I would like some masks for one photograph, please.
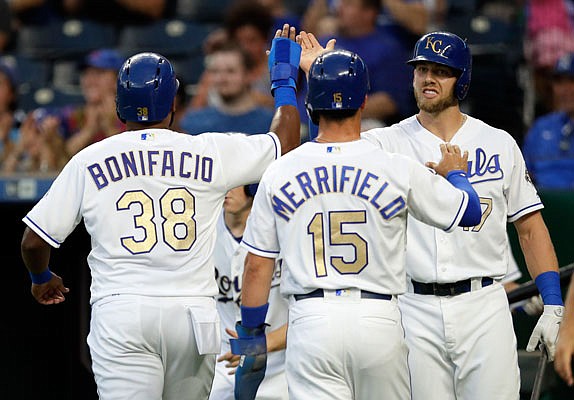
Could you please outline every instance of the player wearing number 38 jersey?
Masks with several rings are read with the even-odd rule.
[[[99,398],[103,400],[122,399],[158,400],[207,399],[212,385],[216,355],[220,346],[220,328],[214,297],[218,292],[212,255],[215,242],[216,224],[226,193],[232,188],[258,181],[268,164],[299,144],[299,119],[296,106],[294,79],[270,71],[277,111],[269,133],[252,135],[213,133],[191,136],[169,130],[175,109],[174,100],[178,85],[173,68],[167,59],[155,53],[140,53],[129,58],[118,72],[117,115],[127,122],[127,131],[91,145],[74,156],[54,181],[49,191],[23,219],[27,226],[22,242],[22,254],[32,279],[32,294],[41,304],[56,304],[62,302],[68,290],[48,267],[50,247],[59,247],[82,219],[91,238],[92,248],[87,260],[92,274],[91,294],[92,316],[88,341]],[[285,65],[296,70],[298,65],[295,31],[286,26],[274,38],[270,68]]]

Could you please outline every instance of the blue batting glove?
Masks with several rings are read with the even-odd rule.
[[[271,83],[271,92],[280,87],[291,87],[296,89],[296,83],[298,74],[300,58],[302,49],[300,45],[290,39],[284,38],[274,38],[272,44],[268,60],[268,65],[270,73]]]

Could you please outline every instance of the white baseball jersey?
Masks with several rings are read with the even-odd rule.
[[[88,257],[92,277],[91,304],[103,297],[121,293],[151,296],[215,296],[217,292],[212,256],[215,240],[215,229],[226,192],[232,188],[258,181],[264,169],[281,154],[280,143],[275,133],[252,135],[213,133],[191,136],[164,129],[149,129],[121,133],[87,147],[74,156],[55,180],[47,193],[24,218],[24,222],[52,246],[58,248],[83,218],[86,228],[92,239],[92,249]]]
[[[506,274],[510,258],[506,225],[533,211],[544,207],[527,173],[525,163],[519,148],[514,139],[505,131],[494,128],[468,115],[466,122],[449,143],[469,152],[468,173],[471,184],[480,197],[482,212],[481,224],[471,228],[458,227],[447,236],[440,230],[411,219],[408,224],[408,237],[415,237],[419,240],[409,240],[407,244],[407,274],[415,280],[422,282],[453,282],[473,277],[489,277],[500,279]],[[443,141],[420,125],[417,118],[413,116],[391,127],[374,129],[363,133],[363,137],[380,144],[385,150],[406,155],[422,163],[429,161],[439,162],[441,155],[439,146]]]
[[[421,295],[407,292],[398,298],[406,338],[409,348],[409,367],[411,379],[411,395],[413,400],[489,399],[506,400],[519,398],[520,378],[517,359],[516,340],[506,294],[502,285],[496,283],[456,296]],[[506,225],[543,206],[529,178],[522,155],[514,139],[506,132],[492,127],[468,115],[466,121],[450,142],[469,152],[468,173],[469,179],[480,198],[482,213],[481,223],[471,228],[458,228],[446,235],[441,231],[409,218],[406,261],[407,275],[416,281],[444,283],[479,277],[503,278],[509,272],[510,256]],[[387,150],[406,155],[421,163],[440,160],[439,146],[443,141],[420,125],[414,116],[390,127],[364,132],[364,137],[377,143]],[[434,391],[427,390],[432,386],[436,387]]]
[[[259,185],[242,243],[251,252],[260,256],[284,259],[281,289],[284,295],[307,293],[317,288],[336,289],[352,287],[382,294],[398,294],[405,291],[404,253],[407,214],[447,231],[456,227],[466,208],[468,197],[466,193],[455,188],[443,178],[404,156],[386,153],[364,139],[351,142],[327,144],[311,142],[304,144],[270,166],[266,171]]]
[[[217,307],[221,320],[221,350],[220,355],[230,352],[230,336],[225,332],[225,328],[235,330],[236,321],[240,320],[240,307],[239,309],[242,277],[247,250],[240,246],[238,241],[231,233],[224,222],[224,211],[217,222],[217,238],[214,253],[214,260],[216,268],[216,276],[220,294],[216,297]],[[287,385],[284,372],[285,368],[285,350],[269,353],[268,357],[265,377],[258,390],[257,399],[277,400],[288,399]],[[280,295],[281,263],[277,261],[269,298],[269,309],[267,315],[266,322],[269,326],[267,332],[277,329],[287,323],[287,316],[288,302]],[[228,362],[219,362],[216,366],[215,375],[209,399],[218,400],[233,400],[235,376],[228,374],[230,370],[224,366]]]

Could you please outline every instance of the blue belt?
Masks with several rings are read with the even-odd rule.
[[[375,293],[373,292],[361,290],[361,298],[366,299],[392,300],[392,295]],[[324,293],[323,289],[317,289],[307,294],[295,294],[294,297],[296,301],[300,300],[312,298],[324,298]]]
[[[414,293],[424,295],[447,296],[452,296],[464,293],[470,292],[472,288],[471,285],[471,279],[467,279],[451,283],[423,283],[412,280]],[[481,280],[481,287],[490,286],[494,281],[494,279],[489,277],[483,277]]]

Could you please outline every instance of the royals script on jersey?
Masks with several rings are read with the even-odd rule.
[[[510,256],[507,235],[507,222],[512,222],[527,214],[544,207],[528,175],[523,157],[516,142],[507,132],[492,127],[477,119],[468,116],[466,121],[450,142],[469,152],[468,170],[469,180],[480,197],[482,216],[480,224],[471,228],[458,227],[449,235],[412,219],[408,223],[409,240],[407,246],[407,274],[415,280],[423,282],[453,282],[471,277],[489,276],[495,278],[501,278],[506,274]],[[406,155],[422,163],[439,160],[441,156],[439,146],[443,141],[420,125],[414,116],[390,127],[376,129],[363,133],[363,137],[389,151]]]

